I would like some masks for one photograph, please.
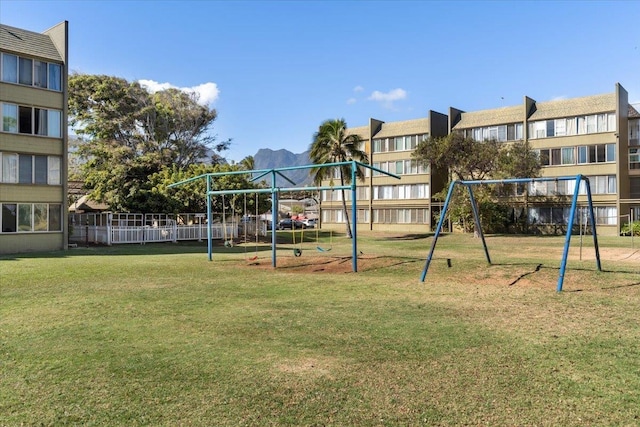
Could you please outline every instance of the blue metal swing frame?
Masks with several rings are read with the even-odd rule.
[[[552,178],[516,178],[496,180],[458,180],[451,183],[449,187],[447,195],[435,232],[429,253],[426,259],[425,265],[420,280],[424,282],[438,241],[454,189],[456,185],[463,185],[468,189],[470,197],[472,210],[479,235],[481,239],[488,264],[491,264],[491,260],[484,235],[476,201],[473,194],[473,186],[485,184],[522,183],[553,181],[574,181],[576,183],[572,200],[567,230],[557,285],[556,292],[561,292],[562,290],[573,226],[574,224],[580,185],[584,180],[587,194],[588,209],[591,223],[594,242],[597,270],[602,272],[596,228],[596,224],[592,200],[592,195],[589,180],[586,176],[581,175]]]

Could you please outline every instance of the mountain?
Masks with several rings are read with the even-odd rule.
[[[302,153],[296,154],[284,149],[277,150],[265,149],[260,149],[254,156],[254,165],[255,169],[271,169],[307,165],[311,164],[309,157],[309,151]],[[301,187],[311,185],[313,180],[309,173],[309,169],[294,170],[281,173],[296,184],[294,185],[281,178],[277,179],[277,183],[279,187]],[[264,179],[271,185],[271,176],[265,176]]]

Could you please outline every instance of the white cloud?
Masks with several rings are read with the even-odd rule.
[[[356,98],[350,98],[347,100],[347,104],[350,105],[355,104],[357,102]]]
[[[391,102],[399,100],[406,98],[407,92],[401,88],[397,88],[385,93],[378,91],[374,91],[368,99],[370,100],[384,102]]]
[[[393,108],[393,102],[400,100],[406,99],[407,95],[406,91],[400,88],[397,88],[385,93],[379,91],[375,91],[369,96],[368,100],[379,102],[386,108]]]
[[[153,93],[159,91],[174,88],[187,93],[196,93],[198,96],[198,101],[201,105],[205,105],[207,106],[215,102],[219,96],[219,90],[216,83],[209,82],[191,87],[178,87],[167,82],[161,83],[151,80],[140,79],[138,82],[149,91]]]
[[[356,92],[360,92],[364,91],[364,88],[362,86],[358,85],[359,86],[354,87],[353,91]]]
[[[568,99],[567,96],[563,95],[559,96],[556,96],[551,99],[551,101],[560,101]]]

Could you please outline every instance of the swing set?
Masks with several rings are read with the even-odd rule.
[[[202,179],[206,180],[207,230],[207,243],[208,259],[212,261],[213,246],[211,205],[212,197],[222,195],[254,194],[269,193],[271,197],[272,208],[271,239],[272,266],[276,268],[277,234],[275,215],[278,211],[278,197],[281,192],[334,190],[351,190],[351,208],[352,226],[351,230],[352,242],[352,272],[357,272],[358,249],[357,244],[357,196],[356,191],[357,171],[361,168],[370,170],[399,180],[401,177],[368,164],[363,163],[353,160],[329,163],[317,165],[314,164],[273,169],[255,170],[238,170],[203,174],[169,185],[169,189]],[[341,185],[295,187],[296,184],[281,172],[306,169],[312,171],[327,167],[332,168],[350,168],[350,177],[349,184]],[[253,188],[226,190],[213,189],[213,178],[238,174],[251,175],[251,181],[257,181],[270,174],[271,188]],[[225,246],[229,247],[226,242],[233,244],[233,240],[227,237],[225,212],[223,212],[223,219]],[[278,177],[288,181],[293,186],[282,188],[277,186],[276,182]],[[318,245],[317,249],[321,252],[326,252],[332,249],[332,231],[330,237],[330,244],[328,248],[324,248]],[[302,241],[304,236],[302,231],[298,250],[301,256]],[[226,209],[223,202],[223,211]]]
[[[331,229],[329,230],[330,234],[329,241],[329,246],[323,248],[323,247],[319,245],[319,229],[317,227],[316,230],[316,242],[318,245],[316,248],[318,252],[328,252],[332,250],[333,234],[333,230]]]
[[[259,204],[258,193],[256,193],[255,204],[255,225],[254,229],[255,237],[255,252],[253,256],[248,256],[248,248],[247,244],[249,240],[248,235],[248,225],[251,219],[247,207],[247,195],[245,192],[244,197],[243,230],[243,245],[245,253],[245,258],[246,262],[258,260],[259,231],[258,227],[259,211]],[[232,248],[236,245],[233,239],[234,235],[234,230],[229,231],[227,226],[226,217],[226,205],[225,194],[222,194],[222,217],[223,237],[224,247],[228,248]],[[230,203],[230,208],[232,212],[232,223],[231,227],[234,228],[237,216],[235,204],[236,200],[235,194]]]

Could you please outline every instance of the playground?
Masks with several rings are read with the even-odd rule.
[[[491,266],[485,261],[481,240],[466,234],[442,234],[425,282],[418,280],[433,235],[359,233],[359,272],[351,271],[351,241],[335,232],[330,251],[318,252],[314,231],[305,231],[305,241],[293,243],[290,231],[277,231],[278,267],[271,266],[270,242],[225,247],[221,241],[212,247],[213,261],[207,259],[207,242],[190,242],[78,247],[65,253],[28,254],[0,259],[2,279],[1,335],[0,425],[57,425],[482,425],[634,425],[640,417],[640,327],[636,319],[640,308],[640,264],[628,238],[604,237],[600,241],[602,272],[595,269],[593,245],[585,238],[582,249],[576,240],[570,250],[563,292],[555,292],[564,237],[485,236],[493,258]],[[318,239],[328,250],[330,235],[324,233]]]

